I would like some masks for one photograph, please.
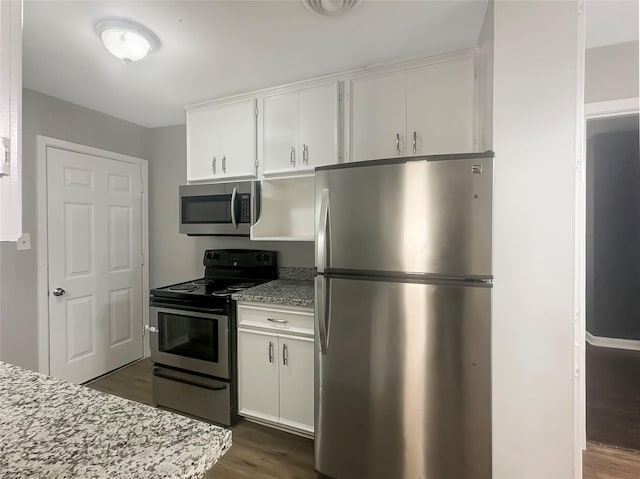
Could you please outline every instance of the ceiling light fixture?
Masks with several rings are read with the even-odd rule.
[[[360,0],[302,0],[302,2],[308,10],[315,14],[323,16],[337,16],[345,14],[350,10],[357,6],[360,2]]]
[[[141,60],[153,51],[158,49],[160,45],[158,37],[151,31],[145,27],[132,21],[121,19],[110,19],[101,21],[96,26],[96,31],[106,48],[111,54],[127,63]]]

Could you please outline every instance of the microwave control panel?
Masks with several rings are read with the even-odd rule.
[[[238,194],[238,198],[237,202],[238,206],[238,210],[236,212],[238,220],[238,223],[251,223],[251,215],[250,194],[246,194]]]

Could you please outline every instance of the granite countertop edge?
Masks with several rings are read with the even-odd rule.
[[[312,280],[301,280],[279,279],[266,283],[262,284],[234,294],[231,298],[237,301],[267,304],[284,305],[313,308],[314,304],[314,285]]]

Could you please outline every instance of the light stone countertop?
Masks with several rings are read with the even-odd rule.
[[[92,479],[102,478],[135,479],[184,479],[201,478],[231,446],[231,431],[223,428],[53,378],[0,362],[0,476],[4,479],[34,478],[63,479],[77,478]]]
[[[314,283],[310,280],[297,280],[279,279],[250,288],[237,293],[233,294],[232,299],[245,302],[275,304],[284,305],[306,307],[314,307]]]

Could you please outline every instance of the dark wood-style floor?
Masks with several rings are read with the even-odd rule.
[[[587,440],[595,442],[640,451],[640,351],[635,351],[593,346],[588,344],[586,348],[587,396]]]
[[[206,475],[205,479],[306,479],[317,478],[313,468],[313,441],[246,421],[242,421],[233,428],[232,447]],[[137,362],[88,384],[92,388],[138,402],[152,405],[151,377],[152,369],[151,363],[148,359]]]
[[[313,468],[313,443],[309,440],[248,422],[243,421],[233,428],[233,446],[207,474],[206,479],[306,479],[316,478]],[[584,479],[640,479],[640,454],[624,450],[589,443],[588,449],[584,454]],[[88,384],[91,388],[143,403],[151,405],[151,364],[149,360],[142,360]]]

